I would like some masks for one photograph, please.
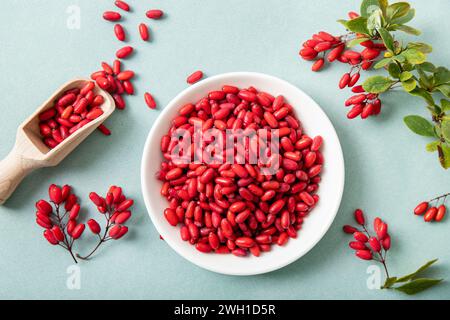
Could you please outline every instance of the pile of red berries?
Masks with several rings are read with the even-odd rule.
[[[375,232],[374,236],[371,235],[366,226],[365,218],[362,209],[357,209],[354,213],[355,220],[360,227],[355,227],[348,225],[343,226],[343,231],[348,234],[353,234],[354,240],[349,243],[349,247],[354,250],[357,257],[364,260],[370,260],[375,259],[383,264],[385,263],[386,253],[391,247],[391,238],[388,232],[388,225],[378,217],[374,219],[373,228]]]
[[[69,251],[75,262],[77,261],[73,251],[74,242],[80,238],[85,230],[85,224],[78,222],[81,208],[77,196],[72,192],[72,188],[67,184],[62,187],[52,184],[49,188],[49,196],[50,202],[43,199],[36,202],[36,220],[37,224],[45,229],[44,236],[51,245],[58,245]],[[111,240],[117,240],[123,237],[128,231],[128,227],[124,226],[131,216],[130,208],[134,202],[124,196],[120,187],[113,186],[109,190],[106,197],[104,199],[92,191],[90,198],[97,208],[100,213],[105,216],[106,222],[103,235],[100,235],[102,229],[99,223],[95,219],[91,219],[86,223],[93,234],[98,235],[100,242],[87,257],[76,256],[81,259],[87,259],[95,252],[102,243]]]

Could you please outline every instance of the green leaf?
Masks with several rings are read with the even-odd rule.
[[[416,115],[409,115],[404,118],[404,121],[408,128],[415,133],[422,136],[426,136],[431,137],[435,136],[435,133],[433,129],[433,125],[426,119],[420,116]]]
[[[366,92],[375,93],[381,93],[387,91],[393,83],[393,82],[394,81],[389,78],[381,76],[373,76],[369,78],[363,83],[363,87]]]
[[[369,40],[369,38],[356,38],[352,40],[347,43],[348,48],[349,47],[353,47],[360,44],[361,43],[365,41]]]
[[[402,81],[402,85],[405,90],[405,91],[410,92],[416,88],[417,87],[417,83],[415,79],[410,79],[406,81]]]
[[[447,144],[441,143],[440,143],[437,148],[438,149],[439,159],[440,162],[442,167],[446,169],[450,168],[450,148]]]
[[[435,152],[437,151],[437,147],[440,143],[440,141],[439,140],[431,142],[426,145],[426,150],[429,152]]]
[[[412,73],[408,71],[405,71],[400,74],[399,79],[403,82],[408,80],[412,78],[413,76],[413,74]]]
[[[384,24],[383,14],[381,10],[382,9],[377,8],[379,9],[374,10],[370,16],[368,17],[367,24],[367,28],[371,34],[375,34],[375,30],[381,29]]]
[[[441,99],[441,106],[442,111],[447,112],[445,111],[450,111],[450,101],[445,99]]]
[[[420,68],[422,70],[426,72],[433,72],[433,74],[436,70],[436,67],[430,62],[425,62],[417,66],[418,70]]]
[[[382,288],[382,289],[386,289],[390,288],[396,283],[397,279],[397,277],[389,277],[391,278],[387,278]]]
[[[408,34],[415,35],[417,36],[421,34],[421,31],[412,27],[405,25],[399,25],[394,28],[397,30],[399,30],[404,32]]]
[[[435,82],[436,85],[444,84],[450,82],[450,72],[447,68],[443,67],[439,67],[435,70],[434,74]]]
[[[441,132],[443,136],[447,142],[450,142],[450,120],[443,120],[441,124]]]
[[[392,52],[394,51],[394,40],[392,36],[387,30],[383,28],[380,28],[377,30],[380,35],[381,36],[386,47],[387,48]]]
[[[388,69],[389,74],[393,77],[395,78],[399,78],[400,76],[401,70],[397,63],[393,62],[394,63],[389,64]]]
[[[443,95],[449,98],[450,98],[450,85],[448,84],[441,84],[443,85],[436,86],[436,89],[440,91]]]
[[[342,24],[346,29],[348,29],[347,24],[348,20],[340,19],[338,20],[337,21],[337,22]]]
[[[360,10],[361,16],[365,17],[369,17],[373,12],[375,10],[382,7],[381,6],[379,0],[363,0],[363,2],[361,4]],[[386,1],[382,1],[383,5],[385,2]]]
[[[392,59],[390,58],[383,58],[383,59],[379,61],[374,65],[374,69],[379,69],[384,67],[392,61]]]
[[[410,9],[410,5],[408,3],[404,2],[399,2],[389,5],[387,8],[386,14],[387,14],[388,21],[391,21],[397,18],[400,18],[405,16],[408,15]]]
[[[406,58],[407,61],[412,64],[420,64],[425,62],[426,60],[426,55],[417,49],[413,48],[411,48],[402,52],[401,55]]]
[[[393,24],[401,25],[406,23],[410,21],[414,18],[415,14],[415,9],[410,9],[407,14],[401,17],[396,18],[391,20],[390,22]]]
[[[365,34],[369,35],[369,31],[367,27],[367,18],[363,17],[359,17],[348,21],[346,24],[347,29],[353,32],[358,33]]]
[[[443,279],[434,279],[420,278],[422,279],[417,279],[409,282],[399,287],[398,287],[394,289],[400,291],[409,295],[413,295],[421,292],[434,286],[435,285],[439,284]]]
[[[408,42],[407,48],[411,48],[416,49],[422,52],[423,53],[427,54],[432,52],[432,46],[428,44],[420,42],[410,42],[409,44]]]
[[[421,273],[426,270],[431,266],[438,261],[438,259],[434,259],[429,261],[423,265],[414,272],[412,273],[397,279],[397,282],[405,282],[413,279],[419,275]]]
[[[435,104],[432,95],[422,88],[416,87],[415,89],[409,92],[409,94],[423,98],[428,104],[429,105],[433,106]]]

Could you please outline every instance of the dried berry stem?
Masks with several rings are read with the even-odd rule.
[[[382,248],[380,252],[378,252],[378,254],[380,258],[380,260],[375,260],[381,263],[383,265],[386,275],[387,278],[390,278],[386,262],[387,251]],[[363,228],[369,238],[371,237],[371,236],[365,225],[363,225]],[[384,251],[384,257],[382,253],[382,252]]]
[[[105,213],[106,223],[106,227],[103,236],[98,235],[99,239],[98,243],[95,247],[88,255],[83,257],[78,254],[77,255],[78,258],[82,260],[89,260],[89,259],[98,249],[103,243],[108,241],[109,239],[108,234],[109,230],[112,225],[110,220],[112,215],[111,211],[112,211],[110,207],[107,208],[107,213]]]
[[[447,194],[444,194],[429,200],[428,202],[437,201],[438,201],[443,198],[444,198],[444,203],[446,199],[446,197],[450,195],[450,193],[445,193]]]
[[[66,235],[65,228],[63,221],[64,218],[67,214],[67,210],[66,212],[61,218],[60,213],[60,207],[59,205],[54,203],[56,210],[56,217],[58,221],[58,225],[61,229],[63,233],[64,237],[64,242],[62,242],[66,245],[64,246],[60,244],[60,246],[64,248],[69,252],[75,263],[78,263],[73,253],[72,247],[73,245],[73,238],[71,243],[69,243],[68,236]]]

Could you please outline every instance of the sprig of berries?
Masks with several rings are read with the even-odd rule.
[[[85,260],[89,259],[92,255],[99,248],[101,244],[110,240],[119,240],[128,232],[128,228],[124,225],[132,215],[129,210],[134,203],[134,201],[125,197],[122,192],[122,188],[116,186],[112,186],[104,199],[94,192],[90,194],[91,201],[96,205],[98,210],[105,217],[106,222],[103,235],[100,235],[102,230],[99,223],[94,219],[90,219],[87,224],[91,232],[99,237],[99,242],[89,254],[83,257],[78,254],[74,254],[74,244],[82,235],[86,229],[86,225],[78,222],[81,207],[78,200],[77,196],[72,192],[72,188],[67,184],[62,187],[52,184],[49,188],[49,201],[42,199],[36,202],[36,223],[40,226],[45,229],[43,235],[51,245],[58,245],[68,251],[75,262],[78,263],[77,258]]]
[[[427,145],[426,150],[432,152],[437,152],[441,166],[445,168],[450,168],[450,99],[450,71],[442,66],[436,66],[427,61],[427,54],[431,53],[432,47],[424,42],[411,42],[407,43],[396,39],[396,31],[400,31],[414,35],[419,35],[420,31],[406,24],[414,18],[415,10],[406,2],[398,2],[389,5],[388,0],[362,0],[360,14],[353,12],[348,12],[349,20],[338,20],[348,31],[345,35],[335,36],[323,31],[314,34],[312,38],[303,43],[303,47],[300,51],[300,56],[306,60],[313,60],[312,71],[320,71],[328,60],[329,63],[337,61],[350,65],[350,71],[345,73],[340,79],[339,84],[340,90],[351,86],[353,92],[359,94],[351,96],[345,103],[346,107],[353,106],[347,114],[348,119],[353,119],[359,116],[363,119],[377,115],[381,112],[381,101],[380,96],[394,89],[399,88],[412,95],[424,99],[427,109],[431,114],[431,121],[419,115],[409,115],[404,118],[405,125],[418,135],[431,137],[435,140]],[[372,68],[377,69],[383,68],[387,73],[387,77],[380,75],[369,77],[362,85],[355,87],[361,76],[361,70],[368,70]],[[434,101],[437,96],[441,96],[440,103]],[[359,45],[363,49],[359,51],[353,48]]]
[[[349,242],[349,247],[354,250],[357,257],[363,260],[373,260],[382,264],[386,275],[386,279],[384,284],[380,289],[394,289],[410,295],[418,293],[435,285],[442,281],[442,279],[421,278],[417,277],[437,261],[437,259],[430,261],[420,268],[415,272],[402,277],[390,277],[386,261],[387,253],[391,247],[391,238],[388,232],[388,224],[378,217],[375,218],[373,222],[374,236],[372,236],[366,224],[366,220],[363,212],[360,208],[354,211],[354,218],[359,227],[355,227],[350,225],[346,225],[342,228],[345,233],[353,235],[354,241]],[[395,284],[401,284],[401,285],[394,287]]]
[[[440,222],[444,219],[446,212],[446,205],[445,207],[446,200],[450,193],[445,194],[441,195],[430,200],[419,203],[414,210],[414,215],[424,215],[424,222],[429,222],[433,221]]]

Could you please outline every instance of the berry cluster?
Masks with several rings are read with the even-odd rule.
[[[353,234],[354,240],[349,243],[350,248],[354,249],[357,257],[364,260],[375,260],[381,262],[386,268],[386,254],[391,246],[391,239],[388,233],[388,225],[379,218],[378,217],[374,219],[373,226],[376,236],[372,236],[367,229],[364,215],[362,209],[357,209],[354,213],[355,222],[362,228],[359,228],[348,225],[343,226],[343,231],[348,234]]]
[[[105,216],[106,222],[103,235],[100,235],[102,229],[99,223],[94,219],[90,219],[87,224],[92,233],[99,237],[99,242],[95,248],[85,257],[78,255],[74,256],[73,249],[75,241],[79,239],[85,231],[86,225],[78,222],[81,208],[77,196],[72,192],[72,188],[67,184],[62,187],[52,184],[49,188],[49,202],[42,199],[36,202],[36,220],[37,224],[45,229],[44,236],[51,245],[59,245],[68,251],[76,263],[77,261],[76,257],[86,260],[98,249],[101,244],[112,239],[117,240],[123,237],[128,231],[128,227],[123,225],[131,216],[129,209],[133,204],[133,200],[128,199],[124,196],[120,187],[113,186],[109,190],[106,197],[103,198],[93,192],[90,195],[91,201],[96,205],[99,212]]]
[[[311,70],[316,72],[320,70],[324,67],[326,60],[330,63],[337,61],[351,66],[349,72],[344,73],[339,82],[339,88],[353,87],[353,93],[361,93],[365,92],[362,86],[354,87],[359,82],[361,70],[366,70],[370,69],[375,61],[386,48],[384,44],[375,37],[372,39],[366,39],[365,35],[350,33],[339,36],[334,36],[326,32],[322,31],[303,43],[303,47],[298,54],[305,60],[314,60]],[[381,110],[381,102],[376,95],[367,94],[364,100],[361,95],[351,97],[346,103],[346,106],[353,105],[352,109],[348,112],[347,116],[350,120],[360,115],[363,120],[372,115],[378,115]],[[364,49],[360,52],[350,49],[350,43],[355,41],[359,43]],[[349,14],[350,19],[358,18],[358,14],[351,12]],[[356,41],[361,38],[363,41]],[[350,101],[354,99],[356,102]]]
[[[442,195],[428,201],[425,201],[418,204],[414,210],[414,215],[424,215],[424,222],[429,222],[434,221],[439,222],[443,220],[445,216],[446,212],[446,207],[445,205],[446,199],[450,194],[448,193],[443,195]]]
[[[386,277],[385,283],[379,289],[393,289],[411,295],[415,294],[430,288],[440,283],[443,279],[436,279],[428,277],[421,277],[422,274],[435,263],[439,259],[435,259],[427,262],[414,272],[403,276],[390,276],[386,262],[387,253],[391,247],[391,238],[388,232],[388,224],[378,217],[373,220],[373,227],[375,235],[372,236],[367,227],[363,211],[360,208],[354,211],[354,218],[359,227],[355,227],[350,225],[346,225],[342,228],[345,233],[353,235],[354,240],[349,243],[349,247],[354,250],[357,257],[363,260],[375,260],[383,265]]]

